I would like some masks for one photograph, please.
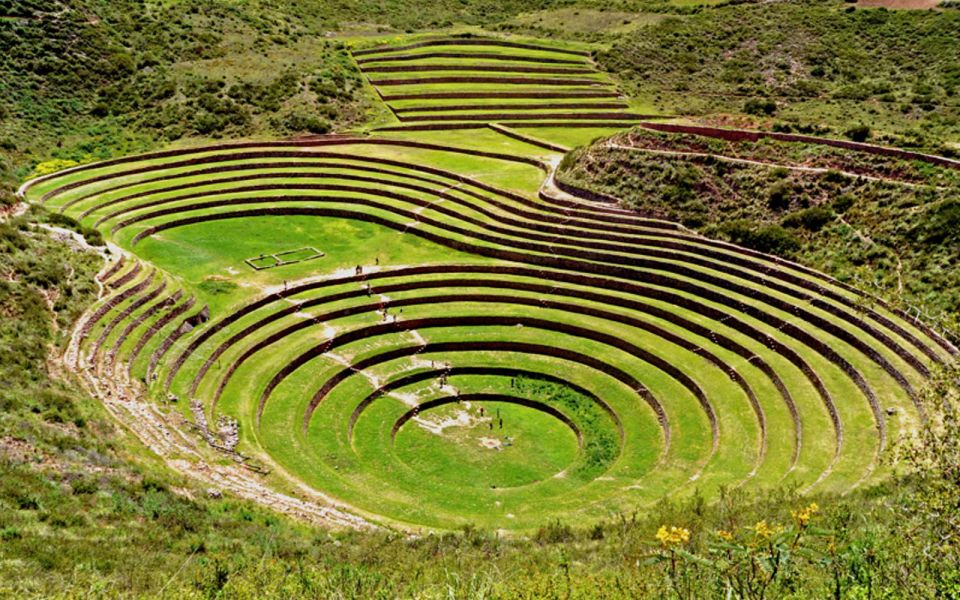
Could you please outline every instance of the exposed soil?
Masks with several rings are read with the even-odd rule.
[[[863,7],[882,7],[892,9],[929,9],[934,8],[939,5],[940,0],[859,0],[857,4]]]
[[[480,445],[486,448],[491,449],[498,450],[502,449],[502,444],[501,440],[494,438],[480,437]]]

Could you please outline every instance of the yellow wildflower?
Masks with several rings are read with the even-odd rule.
[[[764,538],[768,538],[783,531],[783,527],[778,525],[769,525],[766,520],[762,520],[754,525],[753,529],[757,536]]]
[[[727,542],[732,541],[733,537],[732,533],[728,531],[724,530],[717,530],[716,535]]]
[[[799,527],[806,527],[814,514],[818,512],[819,508],[815,502],[802,509],[791,511],[791,516]]]
[[[664,547],[685,543],[689,541],[690,537],[690,533],[688,529],[680,527],[662,525],[658,530],[655,537]]]

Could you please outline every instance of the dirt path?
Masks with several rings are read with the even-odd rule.
[[[225,456],[202,444],[189,433],[190,425],[177,411],[166,411],[146,399],[143,385],[127,375],[126,365],[117,363],[117,368],[105,369],[102,375],[97,373],[97,357],[89,357],[80,346],[79,331],[90,317],[89,311],[75,325],[68,346],[59,360],[68,371],[74,374],[89,393],[100,400],[109,413],[171,468],[187,475],[218,492],[222,490],[291,516],[330,528],[371,529],[374,525],[336,505],[333,500],[296,481],[289,481],[300,494],[296,497],[276,491],[262,480],[262,476],[238,463],[224,463]],[[282,469],[273,465],[276,473],[282,474]]]

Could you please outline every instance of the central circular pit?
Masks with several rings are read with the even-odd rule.
[[[394,452],[400,460],[428,478],[471,487],[507,488],[533,484],[551,477],[564,475],[564,471],[578,458],[582,444],[582,433],[576,424],[557,409],[538,402],[525,399],[491,395],[471,395],[458,398],[441,398],[410,409],[394,426]]]

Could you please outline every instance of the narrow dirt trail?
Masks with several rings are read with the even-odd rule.
[[[165,411],[146,398],[146,391],[141,383],[127,375],[126,365],[120,363],[97,374],[98,357],[88,356],[81,347],[80,331],[90,316],[90,312],[76,322],[67,347],[57,360],[77,378],[86,391],[99,400],[111,415],[171,468],[213,489],[225,491],[293,517],[333,529],[375,529],[373,524],[337,505],[333,500],[293,479],[284,476],[282,468],[271,463],[274,471],[300,493],[298,497],[279,492],[263,481],[261,475],[237,463],[227,462],[227,456],[207,447],[187,432],[191,426],[176,410]]]

